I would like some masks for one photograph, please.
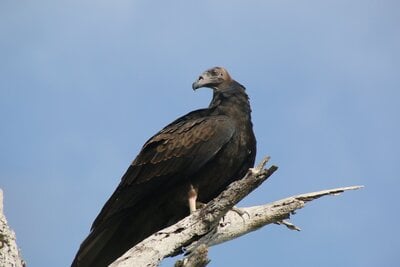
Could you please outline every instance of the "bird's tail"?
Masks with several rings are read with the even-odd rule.
[[[114,253],[109,249],[106,248],[110,247],[110,241],[118,230],[119,225],[111,225],[109,224],[107,228],[99,229],[93,229],[86,239],[82,243],[75,257],[71,267],[90,267],[94,266],[98,267],[107,266],[114,261],[115,258],[119,256]]]

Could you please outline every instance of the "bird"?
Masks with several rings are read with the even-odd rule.
[[[250,102],[244,86],[234,80],[224,67],[213,67],[203,72],[192,84],[192,89],[209,88],[214,92],[209,107],[193,111],[173,121],[149,139],[123,175],[117,188],[105,204],[94,221],[89,234],[82,243],[72,263],[71,267],[108,266],[132,247],[154,233],[179,221],[217,196],[232,182],[243,177],[254,164],[256,153],[256,139],[253,131]]]

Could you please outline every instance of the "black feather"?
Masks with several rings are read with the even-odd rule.
[[[256,152],[256,141],[253,133],[250,115],[251,111],[247,95],[243,86],[231,79],[221,90],[214,90],[213,100],[208,108],[194,111],[174,121],[148,140],[143,147],[141,151],[123,176],[119,185],[105,205],[93,223],[91,232],[81,245],[72,266],[107,266],[129,249],[150,235],[176,222],[189,214],[187,195],[189,185],[193,185],[198,191],[198,201],[207,203],[225,189],[232,181],[242,178],[248,169],[253,166]]]

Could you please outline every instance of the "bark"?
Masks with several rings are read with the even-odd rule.
[[[21,257],[19,250],[16,243],[16,238],[15,234],[8,225],[5,217],[3,211],[3,192],[0,188],[0,266],[5,267],[21,267],[25,266],[25,264]]]
[[[304,207],[306,203],[327,195],[337,195],[345,191],[358,189],[363,186],[344,187],[297,195],[260,206],[237,209],[233,206],[250,193],[273,174],[277,169],[276,165],[264,170],[265,165],[269,158],[265,158],[256,169],[250,169],[245,177],[233,183],[215,199],[199,210],[175,224],[154,234],[132,248],[109,266],[113,267],[138,266],[154,267],[159,265],[164,258],[184,253],[188,256],[174,264],[178,267],[202,267],[207,265],[209,261],[207,257],[208,247],[228,241],[272,223],[281,224],[293,230],[301,230],[286,220],[297,210]]]
[[[198,246],[195,250],[191,252],[189,256],[181,260],[179,260],[175,263],[174,267],[203,267],[207,265],[210,261],[207,256],[208,251],[208,247],[203,244]]]

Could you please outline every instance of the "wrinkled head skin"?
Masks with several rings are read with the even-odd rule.
[[[192,85],[193,90],[195,90],[199,88],[206,87],[211,88],[215,90],[218,90],[226,88],[231,83],[232,79],[227,71],[227,70],[222,67],[214,67],[203,72],[198,78]]]

